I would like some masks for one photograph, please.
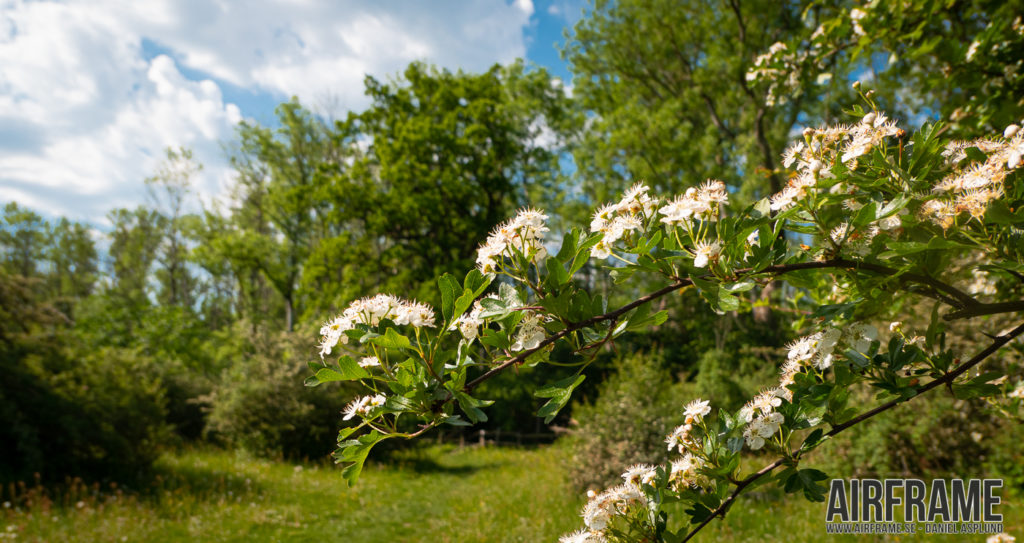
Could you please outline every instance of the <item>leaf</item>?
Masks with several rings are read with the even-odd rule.
[[[343,356],[338,360],[338,370],[327,367],[319,369],[316,374],[306,381],[306,386],[317,386],[310,383],[311,379],[316,379],[316,384],[338,381],[347,381],[368,378],[369,376],[365,369],[361,367],[349,356]]]
[[[586,378],[581,374],[579,375],[571,376],[541,388],[534,392],[535,397],[550,398],[538,411],[537,415],[545,418],[545,423],[550,423],[557,414],[567,403],[574,389]]]
[[[446,273],[438,279],[438,285],[441,292],[442,304],[442,312],[445,322],[450,322],[453,318],[453,309],[455,300],[462,290],[454,276],[449,273]],[[460,313],[455,315],[462,315]]]
[[[409,339],[395,331],[394,329],[389,327],[383,335],[375,337],[369,340],[372,343],[378,346],[388,349],[411,349],[412,345]]]
[[[354,486],[357,481],[363,466],[368,455],[373,446],[384,438],[377,430],[373,430],[371,433],[363,435],[356,439],[346,441],[339,443],[339,449],[335,451],[336,462],[348,464],[342,471],[342,475],[347,482],[349,487]]]

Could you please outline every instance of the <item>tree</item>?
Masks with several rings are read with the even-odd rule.
[[[368,76],[365,89],[373,104],[364,112],[351,114],[336,127],[337,147],[355,149],[352,164],[334,164],[335,173],[324,186],[324,198],[331,203],[329,224],[344,228],[337,238],[324,242],[310,260],[305,282],[310,291],[332,303],[351,298],[368,287],[432,296],[432,280],[437,274],[471,264],[475,243],[515,207],[542,198],[550,201],[560,189],[559,136],[569,123],[572,114],[566,96],[543,69],[528,69],[521,63],[506,67],[495,66],[481,74],[443,72],[414,62],[397,82],[385,83]],[[345,283],[348,291],[335,291]]]
[[[682,289],[695,288],[715,311],[745,311],[752,307],[740,294],[768,281],[781,280],[802,291],[809,318],[799,321],[806,334],[789,344],[779,380],[736,411],[712,410],[711,402],[696,398],[684,408],[685,422],[666,438],[679,457],[665,466],[632,466],[622,475],[626,483],[594,496],[582,512],[585,528],[565,541],[686,541],[723,513],[752,485],[770,476],[784,490],[821,502],[827,473],[805,467],[805,455],[836,435],[935,390],[947,390],[959,399],[988,398],[1019,411],[1024,384],[1006,384],[1007,365],[978,367],[999,351],[1020,363],[1024,351],[1012,342],[1024,333],[1024,285],[1024,245],[1019,242],[1024,219],[1024,133],[1018,125],[973,141],[948,140],[939,124],[928,124],[911,136],[882,112],[866,92],[852,122],[803,131],[787,150],[784,166],[792,168],[789,182],[780,191],[737,212],[727,212],[731,197],[723,181],[708,182],[669,200],[638,184],[625,192],[619,201],[600,207],[587,233],[576,229],[563,236],[558,254],[548,255],[546,214],[523,209],[503,229],[493,232],[478,249],[478,265],[461,283],[448,273],[438,278],[441,310],[386,294],[358,300],[321,329],[320,363],[306,384],[361,380],[371,392],[348,405],[345,418],[356,424],[341,430],[336,456],[350,485],[355,482],[372,447],[384,439],[417,437],[437,426],[482,422],[491,401],[478,397],[480,384],[511,368],[547,364],[556,344],[571,348],[575,374],[535,390],[535,396],[550,399],[537,413],[551,421],[584,379],[595,352],[627,331],[662,324],[669,315],[651,310],[650,303]],[[589,258],[621,282],[642,274],[659,278],[660,287],[612,310],[585,290],[575,276]],[[981,322],[990,332],[981,341],[973,330],[952,348],[957,321]],[[739,465],[743,449],[775,459],[748,473]],[[931,305],[930,320],[912,328],[897,319],[917,316],[919,302]],[[870,387],[878,398],[866,407],[850,400],[853,387]],[[669,503],[682,503],[687,516],[681,522],[669,517]],[[967,293],[968,281],[993,283]],[[802,242],[790,242],[781,232],[802,235]],[[891,321],[886,333],[872,324]],[[497,282],[497,293],[485,294]]]
[[[157,297],[164,304],[186,308],[193,307],[197,280],[189,270],[189,250],[185,224],[191,220],[184,210],[193,179],[203,168],[193,161],[190,149],[168,149],[166,161],[159,166],[155,175],[145,180],[148,192],[154,211],[161,216],[162,238],[156,259],[159,267],[156,271],[156,277],[160,284]]]

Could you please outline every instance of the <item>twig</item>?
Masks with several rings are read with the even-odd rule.
[[[862,422],[895,407],[900,404],[911,400],[930,390],[945,385],[951,385],[956,378],[965,373],[1006,344],[1024,332],[1024,322],[1007,333],[996,337],[992,344],[955,369],[932,381],[918,388],[914,396],[905,399],[900,398],[889,401],[843,423],[836,425],[828,432],[824,434],[823,438],[832,437],[846,429]],[[762,468],[757,472],[739,481],[733,491],[712,513],[686,535],[682,542],[690,540],[713,519],[719,516],[723,516],[729,506],[745,488],[754,482],[790,460],[786,458],[781,458]],[[799,459],[801,450],[792,451],[791,456],[794,461]]]

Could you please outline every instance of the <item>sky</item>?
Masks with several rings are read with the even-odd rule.
[[[195,183],[196,200],[206,203],[225,198],[233,178],[223,148],[233,139],[237,123],[244,119],[272,125],[275,105],[295,95],[307,106],[340,115],[369,105],[362,93],[365,75],[386,79],[400,73],[409,62],[420,59],[451,70],[482,71],[494,64],[525,58],[569,82],[570,75],[554,44],[564,42],[563,32],[580,18],[585,0],[336,1],[290,0],[70,0],[65,2],[0,0],[0,203],[15,201],[48,217],[64,216],[102,226],[110,209],[145,203],[145,178],[154,174],[169,147],[190,147],[204,169]]]

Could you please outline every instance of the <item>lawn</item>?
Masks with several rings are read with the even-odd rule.
[[[395,454],[388,464],[370,462],[357,487],[349,490],[333,464],[297,464],[261,460],[218,450],[191,451],[166,455],[158,462],[159,475],[143,493],[122,492],[118,488],[76,486],[54,501],[38,490],[5,488],[3,500],[11,500],[12,491],[20,497],[4,505],[2,538],[23,541],[311,541],[392,542],[557,541],[558,536],[579,526],[577,512],[584,498],[568,488],[562,468],[568,455],[558,446],[531,449],[434,447]],[[824,506],[789,497],[782,501],[769,493],[740,500],[725,522],[714,522],[699,541],[876,541],[873,536],[829,536],[824,533]],[[1022,536],[1024,505],[1005,496],[1002,508],[1008,531]],[[982,541],[986,538],[928,535],[891,541]]]

